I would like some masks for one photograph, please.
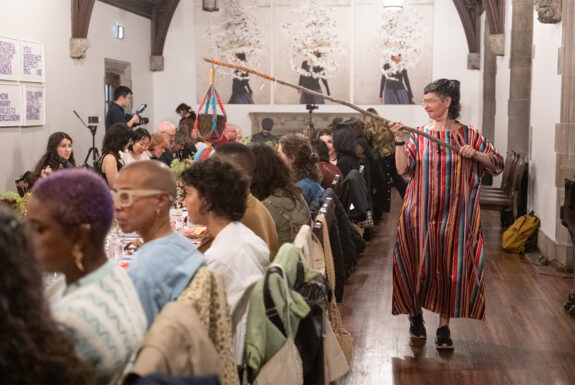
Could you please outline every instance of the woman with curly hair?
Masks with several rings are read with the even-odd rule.
[[[256,160],[250,188],[253,195],[264,204],[272,216],[276,225],[280,246],[284,243],[292,242],[302,225],[311,223],[311,214],[299,188],[292,181],[289,169],[282,160],[278,153],[266,144],[255,144],[251,148]]]
[[[206,262],[209,269],[221,275],[225,282],[227,297],[231,312],[234,316],[234,355],[238,364],[242,363],[247,313],[247,302],[241,299],[250,297],[248,292],[262,276],[269,263],[269,248],[266,243],[240,221],[246,210],[249,182],[248,177],[229,162],[216,158],[211,158],[193,165],[182,174],[186,195],[185,202],[191,222],[205,226],[214,239],[210,247],[205,253]],[[227,186],[223,190],[220,186]]]
[[[319,157],[313,150],[307,138],[297,134],[289,134],[282,137],[279,142],[278,151],[279,155],[291,171],[296,181],[296,185],[301,189],[307,204],[310,206],[313,201],[320,198],[324,191],[320,184],[321,178],[321,172],[319,166]]]
[[[42,291],[42,279],[25,236],[23,227],[15,218],[12,212],[4,206],[0,206],[0,313],[0,328],[3,336],[0,345],[0,384],[61,384],[65,383],[88,384],[94,383],[93,375],[89,366],[75,355],[73,339],[60,330],[50,316],[49,308]]]
[[[113,187],[114,180],[121,169],[125,164],[121,157],[121,152],[127,151],[128,147],[132,142],[132,129],[124,123],[114,123],[106,132],[103,140],[102,151],[102,156],[100,159],[100,169],[99,171],[110,187]]]
[[[131,355],[141,344],[146,327],[146,319],[134,286],[126,272],[107,258],[104,248],[105,238],[110,228],[114,212],[112,196],[105,182],[96,174],[86,169],[70,169],[55,173],[51,177],[40,180],[34,187],[27,214],[31,238],[38,261],[45,271],[61,273],[65,276],[48,289],[47,296],[50,302],[52,314],[59,326],[74,335],[76,352],[93,367],[98,383],[110,383],[123,369]]]
[[[75,167],[76,165],[72,148],[72,139],[67,133],[61,132],[55,132],[49,137],[45,154],[41,158],[36,165],[33,172],[34,180],[45,177],[54,171],[63,168],[68,168]]]

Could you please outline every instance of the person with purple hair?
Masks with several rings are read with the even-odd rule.
[[[113,198],[104,180],[94,172],[84,169],[67,169],[55,173],[49,178],[41,179],[35,184],[28,208],[29,233],[37,259],[46,272],[62,273],[64,277],[48,289],[47,296],[51,305],[52,315],[61,328],[71,333],[74,338],[77,354],[93,367],[98,383],[109,383],[121,372],[133,352],[140,347],[146,327],[146,319],[133,284],[125,272],[106,257],[104,245],[105,239],[113,219]]]
[[[146,315],[149,328],[155,317],[167,303],[176,300],[187,287],[199,267],[205,264],[204,257],[187,238],[173,230],[170,223],[169,212],[176,195],[176,180],[169,167],[162,162],[148,160],[131,163],[123,168],[115,180],[113,192],[116,218],[122,230],[127,233],[136,232],[144,239],[144,245],[139,248],[127,270],[128,274],[135,286]]]

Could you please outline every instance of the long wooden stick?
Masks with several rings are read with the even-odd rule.
[[[213,59],[204,58],[203,60],[214,65],[222,66],[239,70],[245,72],[250,73],[263,78],[298,90],[305,93],[319,96],[338,104],[344,105],[362,114],[384,122],[386,124],[392,123],[390,121],[376,114],[363,109],[351,103],[331,96],[325,95],[319,92],[291,83],[281,80],[274,76],[259,72],[247,67],[238,66],[231,63],[224,62]],[[401,127],[407,131],[419,135],[421,135],[433,142],[441,146],[458,152],[460,147],[442,141],[418,129],[406,126]],[[472,158],[481,163],[487,168],[493,170],[494,168],[493,164],[476,154]]]

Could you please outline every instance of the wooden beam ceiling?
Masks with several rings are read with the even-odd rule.
[[[161,6],[163,2],[162,0],[98,0],[107,4],[121,9],[135,14],[152,20],[153,13],[155,8]]]

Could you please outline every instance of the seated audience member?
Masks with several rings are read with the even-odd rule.
[[[144,243],[137,251],[127,271],[136,288],[146,315],[148,328],[156,316],[168,302],[176,300],[187,286],[198,268],[204,264],[203,256],[186,237],[173,231],[170,224],[169,211],[176,194],[176,180],[168,167],[158,161],[143,161],[133,163],[123,168],[115,181],[113,193],[117,223],[125,233],[137,232],[143,239]]]
[[[261,132],[252,135],[252,143],[263,143],[277,140],[277,137],[271,134],[271,131],[274,124],[273,120],[270,118],[264,118],[262,121],[262,128]]]
[[[317,134],[317,138],[321,139],[327,146],[329,153],[329,162],[334,165],[337,163],[337,159],[334,148],[333,147],[333,143],[332,130],[327,128],[323,128],[325,129],[320,129]]]
[[[113,187],[114,180],[124,165],[124,163],[121,157],[121,152],[126,151],[131,142],[132,131],[130,127],[123,123],[115,123],[109,128],[105,134],[103,142],[102,151],[100,170],[101,174],[105,179],[110,187]]]
[[[227,140],[227,142],[240,142],[242,138],[242,133],[240,128],[238,125],[231,123],[227,123],[223,133]]]
[[[309,207],[313,201],[320,198],[324,191],[319,182],[321,181],[321,173],[318,163],[319,159],[317,154],[313,151],[309,142],[305,137],[297,134],[289,134],[282,137],[279,142],[278,153],[291,171],[296,181],[296,185],[301,189],[304,197]]]
[[[207,229],[214,238],[211,246],[205,253],[206,262],[209,269],[223,277],[235,333],[234,338],[234,354],[238,365],[242,362],[249,294],[253,286],[263,275],[269,263],[269,249],[265,242],[246,226],[239,222],[245,213],[249,184],[247,176],[231,164],[217,158],[211,159],[196,163],[184,172],[182,176],[186,191],[185,204],[192,222],[196,224],[206,225]],[[224,190],[221,186],[226,186]]]
[[[342,178],[345,178],[352,169],[359,170],[360,164],[360,160],[357,154],[357,144],[355,136],[351,128],[344,124],[342,124],[333,134],[333,144],[337,158],[337,167],[342,171]]]
[[[77,353],[94,368],[98,383],[108,383],[121,372],[133,352],[140,347],[146,327],[146,320],[134,286],[125,271],[108,259],[105,253],[105,239],[113,219],[113,200],[107,185],[97,174],[85,169],[64,170],[38,182],[34,187],[27,214],[34,251],[44,271],[62,273],[64,278],[53,285],[47,292],[54,319],[75,338]]]
[[[272,216],[261,202],[249,192],[247,199],[247,205],[245,213],[240,222],[246,226],[266,242],[270,250],[270,259],[273,260],[278,249],[278,236]],[[252,177],[255,165],[255,160],[254,155],[248,147],[240,143],[226,143],[218,146],[212,156],[229,162],[238,167],[250,178]],[[214,237],[207,231],[206,234],[202,239],[201,244],[197,247],[200,251],[204,252],[209,249]]]
[[[165,140],[163,135],[158,133],[152,133],[151,136],[150,143],[148,147],[148,152],[150,159],[158,160],[163,153],[165,149]]]
[[[163,121],[158,124],[156,131],[164,136],[165,142],[165,149],[159,159],[167,165],[170,166],[174,158],[173,154],[174,150],[176,130],[175,126],[171,122],[167,121]]]
[[[2,205],[0,211],[0,306],[2,313],[0,320],[0,329],[3,335],[0,345],[0,384],[62,384],[66,383],[89,384],[95,383],[90,365],[76,357],[73,339],[63,331],[59,330],[57,324],[51,317],[48,305],[43,294],[41,275],[28,242],[25,236],[23,227],[8,208]]]
[[[299,188],[292,182],[290,171],[276,151],[264,144],[257,144],[250,147],[255,157],[256,162],[250,189],[253,195],[265,205],[274,220],[278,234],[279,246],[293,241],[302,225],[311,223],[311,214]]]
[[[178,129],[175,136],[174,143],[175,141],[173,155],[174,159],[178,159],[181,161],[183,161],[193,157],[197,151],[188,133],[184,130]]]
[[[144,128],[136,128],[132,133],[132,139],[131,143],[128,147],[127,151],[120,153],[125,166],[136,161],[145,160],[149,160],[150,156],[148,152],[148,148],[151,138],[151,136],[148,131]]]
[[[323,140],[317,138],[311,140],[311,144],[313,149],[319,157],[319,162],[322,175],[321,184],[324,189],[328,188],[333,187],[332,185],[336,177],[343,179],[342,173],[336,165],[330,163],[329,152],[328,146],[326,144]]]
[[[56,132],[51,134],[48,140],[46,151],[35,166],[33,173],[33,181],[45,177],[54,171],[63,168],[71,168],[76,166],[72,146],[72,139],[67,133],[61,132]]]

